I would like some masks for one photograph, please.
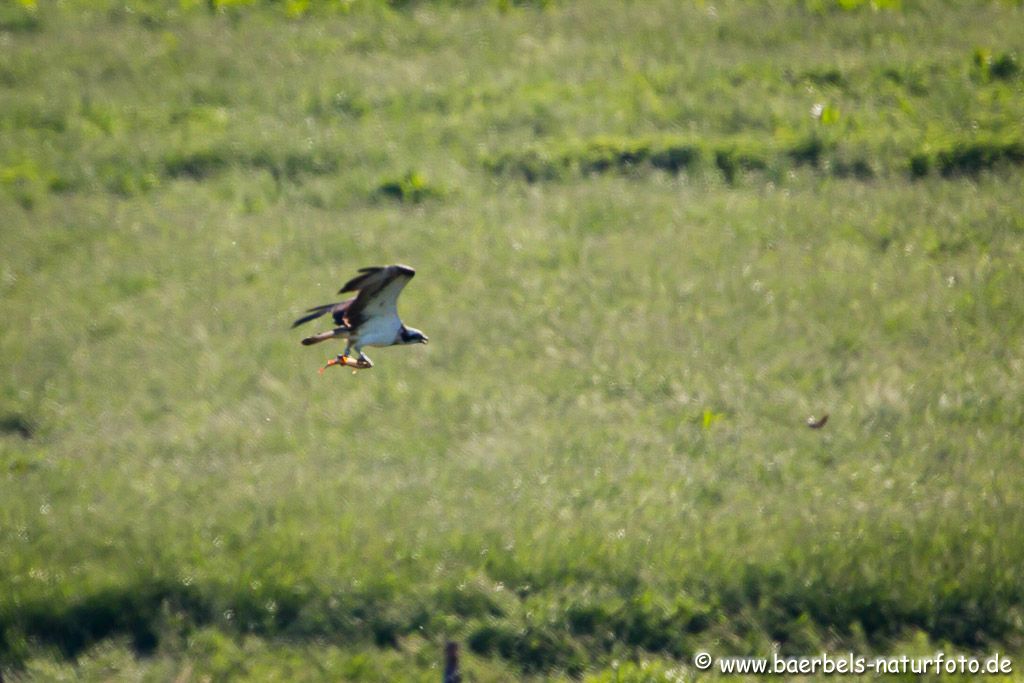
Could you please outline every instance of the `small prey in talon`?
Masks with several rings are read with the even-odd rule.
[[[302,339],[302,345],[310,345],[337,338],[346,341],[345,351],[329,361],[318,371],[322,374],[328,367],[336,365],[354,368],[352,372],[373,367],[373,363],[363,351],[364,346],[383,347],[395,345],[426,344],[429,338],[420,331],[403,324],[397,313],[397,299],[402,290],[415,274],[415,270],[402,264],[359,269],[360,274],[344,285],[338,293],[357,291],[357,295],[344,301],[309,308],[307,314],[293,323],[294,327],[330,313],[336,328]],[[358,355],[354,358],[350,355],[353,351]]]
[[[345,354],[339,354],[336,358],[328,360],[326,364],[317,371],[322,375],[327,368],[335,365],[353,367],[353,375],[360,369],[367,369],[373,366],[372,362],[366,357],[353,359]]]

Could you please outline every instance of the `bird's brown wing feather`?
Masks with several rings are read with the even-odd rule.
[[[340,302],[321,305],[308,309],[307,314],[294,322],[292,328],[330,313],[336,325],[354,328],[367,318],[375,315],[386,314],[393,311],[397,314],[397,298],[403,288],[415,274],[415,269],[397,263],[396,265],[368,267],[359,269],[359,275],[350,280],[340,289],[339,293],[358,291],[358,295]]]
[[[360,274],[348,281],[338,292],[338,294],[356,291],[360,290],[371,285],[374,280],[379,279],[379,274],[387,268],[384,267],[369,267],[358,270]]]
[[[348,325],[347,318],[347,314],[348,310],[355,300],[355,297],[352,297],[336,304],[332,307],[331,312],[333,319],[338,326]]]
[[[292,326],[293,328],[304,323],[330,313],[336,325],[341,326],[347,326],[346,313],[350,305],[355,301],[355,297],[340,302],[321,305],[308,309],[306,315],[296,320]]]
[[[415,274],[415,270],[405,265],[392,265],[384,267],[365,268],[360,271],[366,273],[354,279],[341,288],[343,292],[358,289],[358,295],[346,310],[345,317],[351,327],[355,327],[374,315],[397,314],[397,299],[402,290]]]

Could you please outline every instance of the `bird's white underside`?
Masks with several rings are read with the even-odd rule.
[[[380,347],[393,345],[396,341],[402,326],[402,324],[396,312],[392,314],[376,317],[372,317],[358,327],[358,336],[346,335],[357,349],[366,346]]]

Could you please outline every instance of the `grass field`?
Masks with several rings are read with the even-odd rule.
[[[442,643],[461,642],[466,680],[690,681],[692,653],[737,654],[1008,652],[1024,665],[1024,34],[1020,2],[560,0],[548,2],[215,2],[42,0],[0,4],[0,672],[5,680],[266,680],[439,681]],[[325,302],[358,267],[398,261],[419,269],[400,302],[404,321],[430,335],[431,345],[371,351],[372,371],[315,373],[339,348],[302,348],[289,324],[306,307]],[[809,430],[805,418],[829,413],[825,428]]]

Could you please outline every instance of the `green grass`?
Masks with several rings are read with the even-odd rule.
[[[562,678],[656,682],[686,676],[692,653],[817,655],[820,651],[1024,653],[1024,452],[1024,231],[1022,5],[1011,2],[820,2],[274,3],[11,3],[0,9],[0,368],[0,672],[33,680],[438,680],[443,642],[462,642],[469,681]],[[375,350],[371,372],[314,372],[337,348],[302,348],[289,324],[304,308],[325,302],[359,266],[406,261],[420,271],[402,298],[403,319],[431,336],[429,347]],[[806,417],[830,413],[824,429],[808,430]]]

